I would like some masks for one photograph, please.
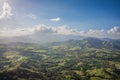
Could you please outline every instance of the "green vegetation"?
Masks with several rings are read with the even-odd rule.
[[[62,42],[46,44],[42,45],[34,44],[19,43],[5,44],[0,44],[0,80],[120,80],[120,49],[113,47],[113,43],[112,46],[107,46],[109,43],[106,44],[105,41],[103,45],[103,42],[102,42],[94,40],[94,42],[96,41],[97,43],[97,45],[94,44],[87,39],[83,41],[77,41],[73,40]]]

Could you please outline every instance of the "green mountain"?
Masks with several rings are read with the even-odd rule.
[[[69,46],[78,46],[84,48],[99,48],[97,49],[101,48],[105,48],[112,49],[112,48],[116,49],[120,49],[120,40],[118,39],[108,39],[110,40],[106,39],[108,40],[104,39],[92,38],[85,38],[81,40],[77,40],[71,39],[67,41],[61,42],[54,42],[50,45],[52,46],[53,45],[62,45],[66,46],[64,45]]]

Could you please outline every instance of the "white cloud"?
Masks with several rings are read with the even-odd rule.
[[[10,5],[6,2],[5,1],[2,7],[2,10],[0,12],[0,19],[7,19],[11,17],[12,15],[13,17],[12,9]]]
[[[105,31],[104,29],[98,30],[93,30],[91,29],[87,31],[79,31],[79,34],[82,36],[91,37],[104,38],[119,38],[120,40],[120,28],[115,26],[116,27],[114,27],[110,29]]]
[[[43,24],[38,24],[40,25],[36,25],[32,27],[24,28],[13,28],[15,29],[11,28],[7,28],[9,27],[3,28],[1,28],[0,32],[0,36],[21,36],[35,34],[39,34],[37,35],[42,34],[54,34],[69,35],[73,35],[78,31],[76,31],[73,29],[72,29],[65,25],[64,26],[56,27],[47,26]]]
[[[37,19],[37,16],[35,14],[31,13],[29,14],[27,14],[26,17],[33,19]]]
[[[108,30],[102,30],[104,29],[98,30],[93,30],[91,29],[87,31],[80,31],[70,28],[69,27],[65,25],[63,26],[55,27],[47,26],[43,24],[38,24],[40,25],[36,25],[32,27],[22,28],[15,28],[17,29],[13,28],[15,29],[7,28],[1,28],[0,32],[0,36],[24,36],[29,35],[29,36],[33,35],[38,37],[40,38],[42,34],[42,36],[46,35],[50,35],[48,36],[48,40],[50,36],[55,37],[52,35],[59,35],[58,38],[60,35],[65,36],[81,36],[90,37],[105,38],[119,38],[120,40],[120,28],[118,27],[114,27]]]
[[[62,19],[59,17],[55,18],[50,19],[50,21],[57,22],[58,22]]]
[[[33,27],[35,33],[36,31],[38,35],[39,34],[42,34],[40,33],[49,34],[55,34],[68,35],[74,35],[78,33],[75,29],[72,29],[70,28],[66,25],[61,26],[57,27],[55,27],[47,26],[43,24],[38,24],[40,25],[37,25]]]
[[[62,25],[64,26],[61,26],[57,28],[57,32],[58,34],[69,35],[74,35],[78,34],[77,30],[69,28],[70,27],[66,25]]]
[[[38,24],[40,25],[36,25],[33,27],[35,35],[36,34],[47,34],[56,33],[56,31],[57,31],[55,27],[53,27],[47,26],[43,24]]]
[[[114,27],[109,30],[108,29],[108,34],[120,34],[120,28],[116,26]]]

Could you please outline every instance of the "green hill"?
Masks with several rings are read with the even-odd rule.
[[[56,42],[43,44],[27,43],[18,42],[16,43],[12,43],[0,44],[0,80],[120,80],[120,46],[120,42],[119,40],[107,39],[87,38],[80,40],[71,40],[60,42]]]

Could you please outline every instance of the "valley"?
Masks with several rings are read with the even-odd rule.
[[[0,44],[0,80],[120,80],[120,49],[119,45],[120,43],[115,44],[116,40],[108,41],[91,38],[86,38],[88,39],[80,40],[72,40],[61,42],[57,42],[42,44],[29,43],[25,43],[21,42],[4,44]]]

